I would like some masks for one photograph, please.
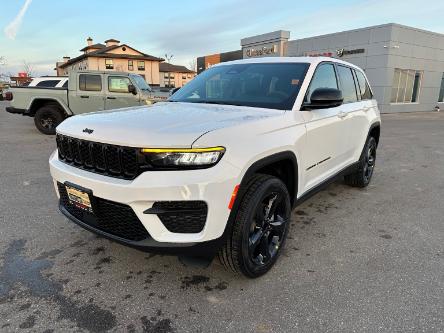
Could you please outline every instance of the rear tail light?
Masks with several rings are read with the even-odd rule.
[[[11,92],[5,92],[4,95],[4,99],[8,101],[11,101],[13,98],[13,93]]]

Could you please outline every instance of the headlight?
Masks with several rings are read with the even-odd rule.
[[[211,147],[209,148],[175,148],[171,149],[155,148],[144,148],[140,150],[146,158],[148,163],[155,167],[162,168],[206,168],[216,165],[222,157],[225,151],[225,147]]]

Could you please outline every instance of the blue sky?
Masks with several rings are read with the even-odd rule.
[[[20,24],[16,25],[15,40],[8,37],[5,29],[16,17],[26,0],[8,0],[2,2],[0,12],[0,55],[5,58],[4,64],[0,66],[0,73],[15,73],[22,69],[24,61],[30,63],[36,75],[55,74],[53,70],[56,61],[67,55],[73,57],[81,54],[79,50],[86,45],[86,39],[89,35],[98,43],[110,38],[115,38],[151,55],[162,57],[166,53],[175,55],[171,62],[188,66],[191,60],[201,55],[239,49],[241,38],[281,29],[291,31],[291,39],[306,37],[373,25],[394,22],[438,32],[444,33],[444,0],[371,0],[335,0],[302,1],[292,0],[273,1],[251,0],[204,1],[194,0],[147,1],[142,0],[122,1],[115,0],[91,1],[82,0],[70,1],[42,0],[31,0]]]

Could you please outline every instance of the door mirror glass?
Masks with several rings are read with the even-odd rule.
[[[128,84],[128,92],[133,94],[134,95],[138,94],[137,93],[136,87],[134,85],[130,84],[129,86]]]
[[[304,109],[315,109],[330,108],[340,106],[343,102],[343,98],[341,90],[333,88],[318,88],[311,93],[310,103],[304,104]]]
[[[179,87],[177,87],[170,90],[170,96],[171,96],[175,93],[181,88]]]

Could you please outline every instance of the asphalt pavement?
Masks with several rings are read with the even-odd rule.
[[[69,221],[60,213],[49,172],[48,159],[55,146],[55,137],[42,135],[35,129],[32,118],[9,114],[4,111],[7,102],[0,102],[0,332],[9,332],[262,332],[444,332],[444,112],[384,115],[376,168],[371,185],[365,189],[350,188],[340,182],[333,184],[295,209],[288,240],[282,256],[274,268],[260,279],[250,280],[225,271],[216,260],[207,268],[185,266],[175,257],[150,254],[131,249],[96,236]]]

